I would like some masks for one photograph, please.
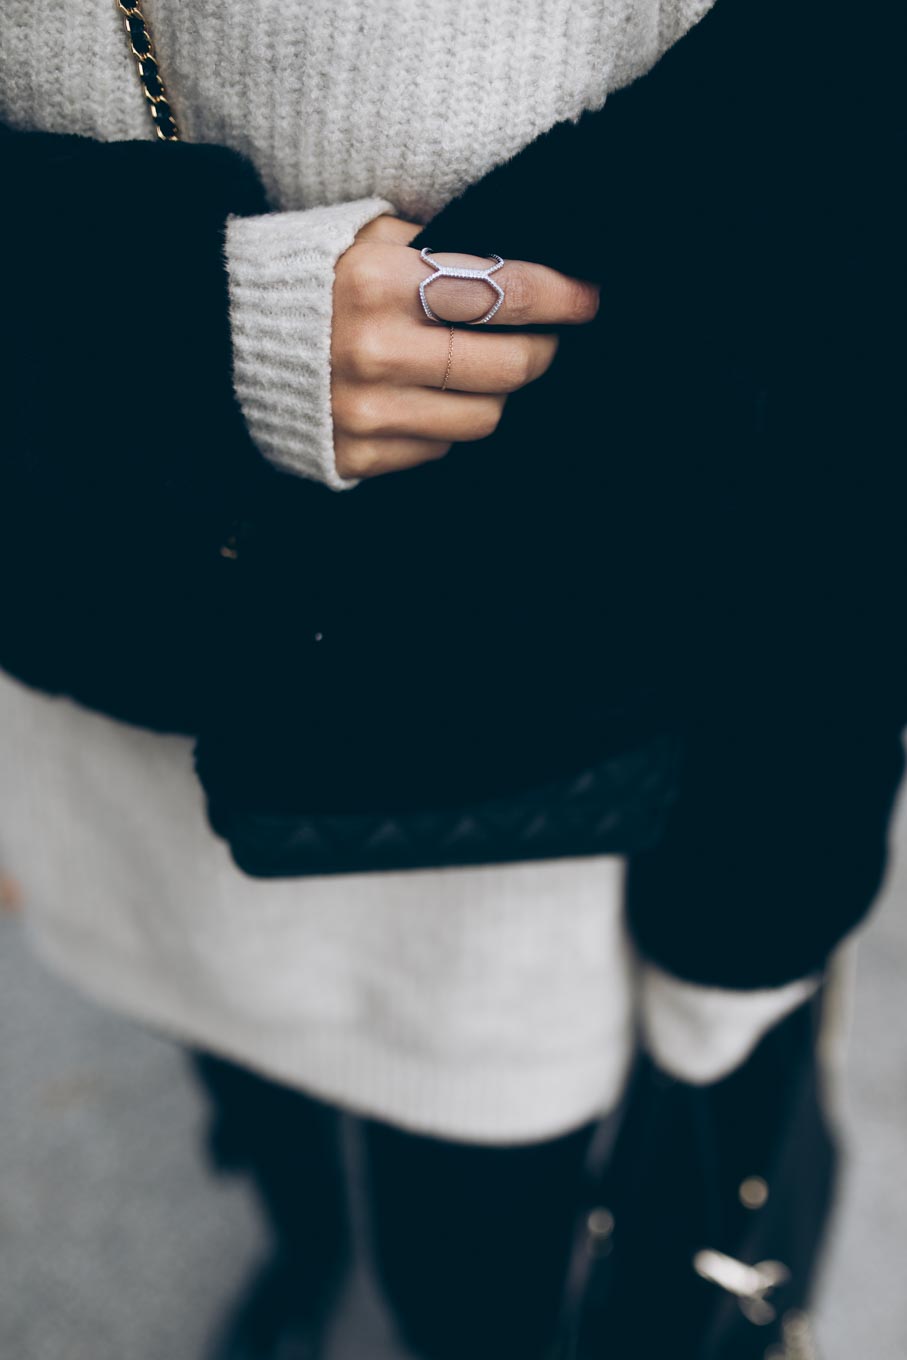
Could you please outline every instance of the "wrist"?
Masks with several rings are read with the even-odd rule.
[[[336,468],[331,400],[331,343],[334,266],[366,221],[393,210],[387,201],[376,197],[310,209],[228,219],[225,244],[229,282],[234,388],[252,438],[264,457],[285,471],[320,482],[338,491],[357,486],[358,479],[341,477]]]

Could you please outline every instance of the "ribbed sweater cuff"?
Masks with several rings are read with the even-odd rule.
[[[229,283],[234,387],[250,433],[261,453],[279,467],[342,491],[357,485],[359,479],[344,479],[336,473],[331,408],[331,333],[334,266],[362,226],[381,214],[395,211],[388,201],[375,197],[305,210],[228,218],[225,249]]]
[[[698,985],[671,976],[649,963],[641,971],[641,1015],[644,1044],[657,1065],[671,1076],[694,1085],[711,1084],[727,1076],[745,1061],[766,1033],[813,994],[822,979],[812,975],[775,988],[741,991]]]

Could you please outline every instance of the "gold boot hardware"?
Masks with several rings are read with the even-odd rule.
[[[737,1297],[743,1315],[755,1325],[764,1326],[776,1320],[777,1310],[767,1296],[790,1279],[790,1271],[782,1262],[764,1261],[752,1266],[715,1250],[705,1249],[696,1253],[692,1263],[699,1276]]]
[[[610,1210],[602,1205],[591,1210],[587,1216],[586,1229],[586,1243],[589,1254],[593,1256],[603,1256],[609,1254],[613,1245],[613,1236],[615,1225],[614,1217]]]

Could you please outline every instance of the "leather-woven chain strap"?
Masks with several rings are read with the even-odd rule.
[[[128,47],[135,60],[139,81],[147,102],[157,137],[162,141],[177,142],[182,138],[166,92],[149,25],[138,3],[128,4],[114,0],[116,9],[122,14]],[[239,555],[239,526],[235,525],[218,549],[220,557],[234,561]]]
[[[122,16],[129,50],[134,58],[139,81],[150,111],[157,137],[165,141],[180,141],[180,133],[165,88],[148,23],[138,3],[129,4],[114,0],[117,9]]]

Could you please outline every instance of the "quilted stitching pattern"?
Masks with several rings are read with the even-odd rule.
[[[659,839],[665,816],[676,795],[679,741],[664,734],[641,748],[612,757],[577,774],[514,794],[450,808],[391,813],[261,814],[231,812],[212,800],[210,811],[214,828],[229,841],[236,862],[253,877],[293,876],[494,863],[597,854],[624,854],[652,847]]]

